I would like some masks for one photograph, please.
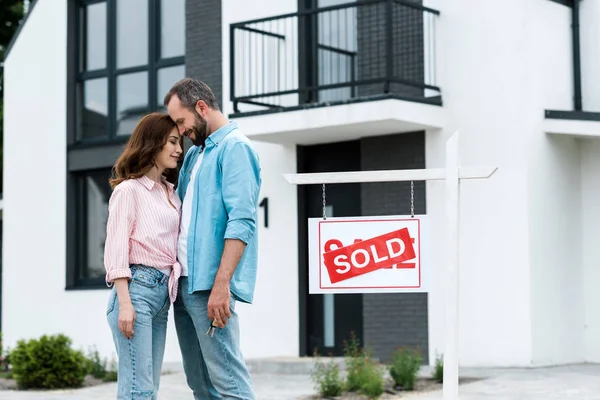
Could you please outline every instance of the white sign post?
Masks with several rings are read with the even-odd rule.
[[[446,168],[434,169],[371,171],[295,174],[284,174],[289,183],[298,185],[313,184],[356,183],[407,181],[446,180],[445,188],[447,223],[447,240],[449,253],[447,257],[446,320],[444,359],[443,394],[444,400],[459,400],[458,381],[458,312],[459,226],[460,180],[465,179],[487,179],[497,171],[498,167],[460,167],[459,160],[458,131],[446,142]],[[363,249],[344,254],[331,254],[338,257],[336,264],[332,258],[328,261],[331,266],[326,266],[330,280],[333,274],[336,280],[345,278],[340,271],[364,268],[378,268],[367,263],[367,255],[371,263],[375,257],[379,261],[386,256],[385,249],[381,244],[374,247],[375,251],[369,252],[370,247],[357,247],[352,250]],[[322,289],[323,282],[333,284],[323,276],[325,268],[319,268]],[[398,247],[394,251],[393,243],[387,254],[388,258],[399,252]],[[321,248],[310,246],[309,250],[321,252]],[[363,292],[378,292],[377,288],[370,288]],[[350,292],[361,292],[360,288]],[[349,244],[340,240],[345,247]],[[343,264],[350,260],[350,266]],[[365,238],[374,238],[365,234]],[[383,253],[377,253],[378,247]],[[403,291],[399,287],[397,291]]]

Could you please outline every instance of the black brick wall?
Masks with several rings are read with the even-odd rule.
[[[222,109],[222,13],[221,0],[187,0],[186,5],[186,75],[192,78],[199,79],[207,83],[213,91]]]
[[[393,73],[395,78],[424,83],[424,48],[423,11],[395,3],[392,6],[392,50]],[[385,78],[387,71],[387,21],[388,13],[387,4],[381,3],[371,5],[359,6],[357,12],[358,39],[357,74],[359,80]],[[391,93],[412,97],[423,97],[424,93],[423,89],[397,84],[392,84]],[[364,96],[383,93],[383,84],[370,84],[359,87],[358,94]],[[414,3],[421,4],[421,0],[413,0]]]
[[[400,294],[363,294],[364,332],[365,344],[373,350],[375,356],[384,361],[389,361],[392,351],[401,346],[418,346],[422,352],[424,363],[428,363],[428,336],[427,313],[428,306],[426,293],[404,293]],[[404,169],[414,169],[425,168],[425,132],[417,132],[361,139],[361,170]],[[362,183],[361,192],[362,216],[377,215],[410,214],[410,182],[390,182],[386,183]],[[426,213],[425,182],[415,182],[414,189],[415,214],[422,214]]]

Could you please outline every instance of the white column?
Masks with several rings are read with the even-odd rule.
[[[458,273],[459,259],[459,190],[460,186],[459,173],[459,160],[458,131],[446,143],[446,183],[445,187],[447,222],[447,255],[446,296],[446,322],[445,333],[446,341],[444,355],[443,396],[444,400],[458,400],[458,289],[459,277]]]

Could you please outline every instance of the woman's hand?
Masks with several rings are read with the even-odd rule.
[[[114,280],[119,303],[118,328],[128,339],[132,339],[134,332],[134,325],[136,316],[135,311],[130,298],[128,286],[128,278],[120,278]]]
[[[134,332],[134,325],[136,316],[135,311],[131,302],[119,305],[118,326],[120,331],[129,339],[132,339]]]

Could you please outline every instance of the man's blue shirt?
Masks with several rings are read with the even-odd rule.
[[[195,179],[191,218],[187,242],[188,254],[188,265],[189,293],[211,289],[218,271],[226,239],[239,239],[247,245],[230,283],[231,290],[236,299],[252,304],[256,280],[258,255],[257,218],[258,197],[261,185],[261,173],[258,155],[251,145],[249,139],[240,132],[236,123],[232,122],[212,133],[206,140],[204,148],[193,146],[186,154],[180,174],[177,192],[183,201],[192,171],[200,153],[205,152]]]

